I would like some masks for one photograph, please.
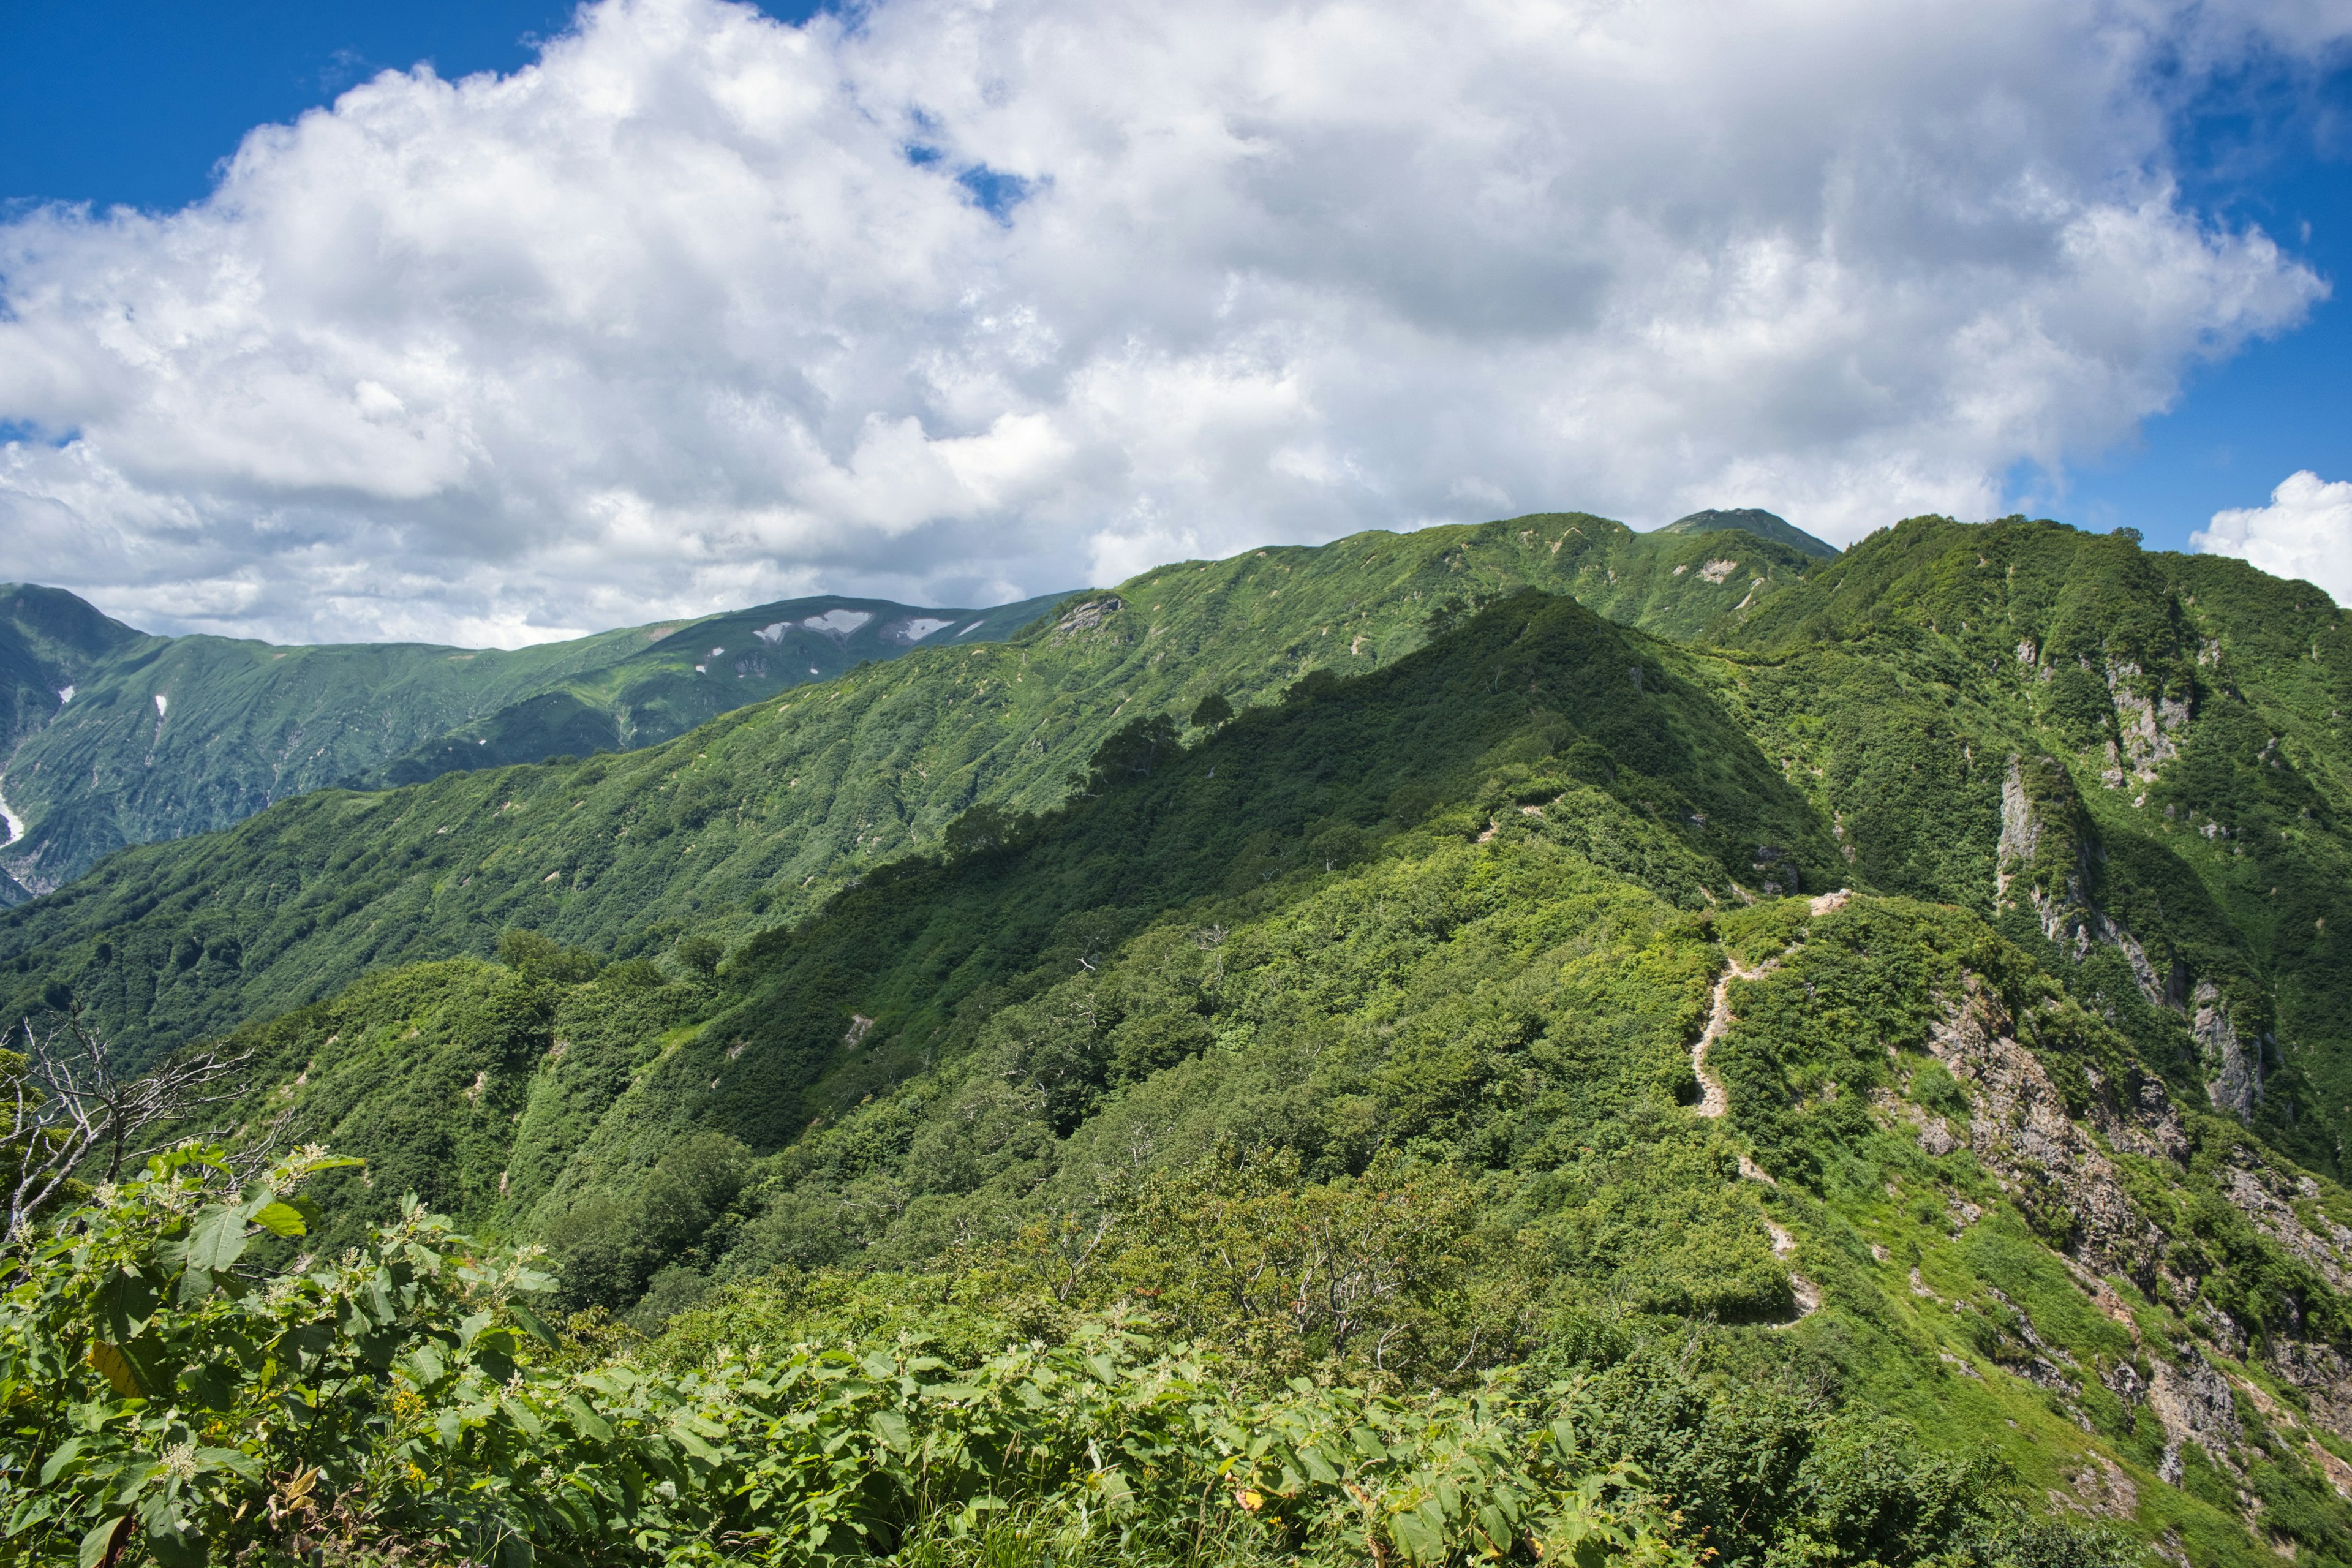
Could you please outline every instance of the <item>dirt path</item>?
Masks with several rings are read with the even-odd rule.
[[[1709,1073],[1705,1064],[1707,1048],[1727,1031],[1734,1020],[1728,1004],[1728,987],[1734,979],[1756,979],[1778,964],[1776,959],[1757,969],[1745,968],[1735,959],[1728,959],[1727,969],[1715,984],[1709,1018],[1692,1048],[1692,1069],[1701,1087],[1702,1098],[1696,1109],[1699,1116],[1719,1118],[1727,1110],[1727,1095],[1721,1081]]]
[[[1778,967],[1786,951],[1753,969],[1742,965],[1738,959],[1726,954],[1727,967],[1714,985],[1708,1020],[1692,1048],[1692,1068],[1703,1093],[1696,1113],[1717,1119],[1727,1111],[1727,1094],[1721,1081],[1707,1071],[1706,1060],[1708,1048],[1727,1031],[1734,1020],[1727,995],[1733,980],[1757,980]],[[1801,1321],[1819,1309],[1822,1301],[1818,1285],[1792,1270],[1789,1278],[1797,1314],[1780,1328]],[[1790,1231],[1769,1219],[1763,1220],[1775,1256],[1786,1258],[1795,1252],[1797,1242]],[[1811,908],[1816,916],[1842,907],[1851,896],[1846,889],[1813,898]],[[1743,1153],[1739,1158],[1740,1176],[1777,1187],[1777,1182]]]
[[[1757,980],[1779,967],[1786,950],[1755,968],[1744,967],[1736,957],[1726,954],[1727,967],[1714,986],[1709,1018],[1692,1048],[1692,1069],[1702,1089],[1702,1099],[1696,1109],[1698,1115],[1718,1119],[1727,1110],[1727,1095],[1721,1082],[1707,1072],[1705,1063],[1708,1047],[1727,1031],[1734,1020],[1728,1003],[1728,988],[1733,980]],[[1843,907],[1851,896],[1847,889],[1817,896],[1811,900],[1811,914],[1817,916]]]

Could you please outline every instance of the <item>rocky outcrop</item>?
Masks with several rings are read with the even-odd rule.
[[[2114,947],[2125,959],[2141,993],[2151,1005],[2187,1014],[2202,1054],[2209,1096],[2215,1107],[2246,1121],[2263,1097],[2261,1047],[2242,1043],[2211,980],[2200,980],[2186,997],[2187,978],[2176,962],[2161,973],[2136,935],[2100,909],[2093,895],[2093,867],[2100,853],[2088,816],[2065,769],[2053,759],[2011,756],[2004,780],[2001,830],[1996,859],[1996,907],[2032,908],[2043,934],[2079,963],[2095,944]]]
[[[2179,1276],[2167,1262],[2165,1231],[2134,1207],[2118,1180],[2111,1151],[2160,1160],[2186,1173],[2192,1147],[2177,1109],[2160,1080],[2136,1072],[2120,1083],[2086,1068],[2094,1093],[2086,1116],[2078,1123],[2040,1059],[2012,1037],[2013,1020],[1997,997],[1969,974],[1929,1034],[1927,1048],[1968,1091],[1971,1110],[1966,1127],[1888,1097],[1878,1102],[1889,1120],[1908,1120],[1927,1152],[1969,1149],[2036,1225],[2078,1268],[2077,1281],[2105,1313],[2140,1337],[2131,1313],[2099,1276],[2120,1274],[2147,1292],[2184,1303],[2192,1331],[2221,1352],[2239,1361],[2254,1352],[2306,1398],[2310,1421],[2340,1436],[2352,1436],[2352,1363],[2336,1346],[2301,1338],[2300,1310],[2290,1298],[2289,1319],[2258,1338],[2200,1295],[2197,1278]],[[2193,1352],[2099,1364],[2099,1380],[2126,1405],[2145,1405],[2167,1430],[2164,1478],[2179,1479],[2181,1445],[2194,1443],[2223,1465],[2243,1435],[2226,1379]],[[2338,1289],[2352,1289],[2352,1230],[2315,1210],[2318,1184],[2241,1146],[2222,1181],[2221,1195],[2267,1237]],[[2028,1335],[2023,1341],[2046,1365],[2013,1369],[2050,1387],[2069,1373]]]
[[[1097,629],[1112,615],[1125,608],[1125,602],[1115,595],[1102,595],[1087,598],[1071,607],[1055,625],[1053,632],[1059,637]]]
[[[2153,1289],[2163,1238],[2161,1230],[2130,1205],[2109,1157],[2091,1131],[2074,1121],[2064,1100],[2034,1054],[2010,1036],[2012,1022],[2001,1002],[1970,974],[1928,1037],[1928,1048],[1970,1095],[1971,1116],[1963,1142],[2048,1234],[2064,1237],[2064,1250],[2097,1273],[2120,1273]],[[2161,1083],[2143,1079],[2126,1086],[2097,1080],[2092,1124],[2111,1146],[2177,1163],[2186,1162],[2189,1142]]]
[[[2151,698],[2137,690],[2147,679],[2137,662],[2110,662],[2104,672],[2116,711],[2121,748],[2132,773],[2142,782],[2155,782],[2160,765],[2179,756],[2177,732],[2187,726],[2191,715],[2187,700],[2158,694]]]
[[[2191,1353],[2177,1363],[2157,1361],[2146,1405],[2163,1426],[2168,1440],[2158,1472],[2165,1481],[2177,1483],[2182,1475],[2181,1447],[2193,1442],[2218,1462],[2227,1463],[2231,1450],[2245,1436],[2227,1381],[2205,1361]]]
[[[2315,1199],[2320,1189],[2309,1177],[2291,1176],[2258,1163],[2251,1153],[2241,1148],[2228,1174],[2226,1193],[2230,1202],[2266,1236],[2316,1271],[2336,1289],[2352,1289],[2352,1230],[2314,1211],[2315,1223],[2309,1223],[2294,1205],[2298,1200]]]
[[[2339,1435],[2352,1433],[2352,1364],[2335,1348],[2324,1343],[2285,1339],[2273,1346],[2268,1361],[2273,1371],[2305,1395],[2310,1419]]]
[[[2251,1052],[2242,1044],[2222,1004],[2218,988],[2210,981],[2199,981],[2194,992],[2190,1029],[2199,1046],[2210,1098],[2215,1106],[2246,1121],[2263,1092],[2262,1062],[2259,1043]]]
[[[2093,838],[2081,802],[2065,770],[2050,757],[2029,760],[2013,754],[2009,760],[2002,790],[2001,824],[1995,869],[1997,907],[2015,907],[2030,902],[2046,936],[2078,957],[2088,949],[2095,913],[2091,898]]]

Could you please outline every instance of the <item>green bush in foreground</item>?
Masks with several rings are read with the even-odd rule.
[[[1266,1381],[1264,1367],[1152,1340],[1121,1307],[1080,1317],[1064,1341],[973,1353],[989,1314],[975,1310],[956,1365],[915,1333],[849,1335],[751,1286],[654,1342],[604,1329],[559,1340],[519,1300],[549,1287],[526,1256],[480,1250],[412,1200],[369,1244],[326,1261],[293,1253],[320,1218],[299,1186],[342,1162],[311,1147],[244,1183],[222,1151],[184,1147],[5,1247],[0,1330],[0,1563],[193,1564],[890,1563],[931,1565],[1056,1563],[1448,1565],[1483,1561],[1696,1568],[1701,1563],[2106,1568],[2126,1555],[2105,1533],[2032,1518],[1997,1462],[1923,1455],[1905,1427],[1752,1389],[1710,1394],[1653,1354],[1595,1378],[1539,1379],[1528,1365],[1444,1394]]]
[[[1643,1500],[1632,1470],[1594,1461],[1580,1445],[1562,1387],[1526,1396],[1497,1382],[1466,1396],[1394,1398],[1297,1380],[1283,1394],[1243,1396],[1210,1365],[1094,1321],[1064,1347],[1020,1346],[958,1369],[907,1342],[882,1350],[800,1345],[780,1353],[718,1352],[685,1370],[566,1355],[516,1298],[545,1287],[523,1258],[483,1255],[417,1205],[340,1259],[251,1265],[315,1223],[298,1184],[337,1161],[306,1150],[239,1189],[219,1152],[188,1149],[155,1158],[146,1172],[7,1249],[11,1286],[0,1309],[0,1493],[10,1561],[84,1564],[333,1562],[813,1563],[887,1553],[924,1562],[1078,1553],[1147,1561],[1307,1559],[1430,1564],[1490,1557],[1694,1563],[1697,1556]]]

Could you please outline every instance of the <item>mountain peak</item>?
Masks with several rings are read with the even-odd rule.
[[[1667,534],[1692,534],[1738,529],[1765,539],[1783,543],[1822,559],[1834,559],[1840,552],[1837,548],[1799,529],[1775,514],[1759,508],[1707,509],[1689,514],[1656,531]]]

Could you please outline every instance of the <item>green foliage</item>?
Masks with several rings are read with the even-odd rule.
[[[602,965],[596,956],[578,948],[567,948],[536,932],[511,928],[499,938],[498,954],[500,962],[528,981],[561,984],[582,983],[594,978]]]
[[[1234,709],[1222,694],[1212,691],[1195,706],[1190,717],[1190,723],[1195,727],[1213,730],[1231,721],[1234,716]]]
[[[0,1002],[16,977],[22,1006],[47,983],[68,984],[129,1048],[143,1053],[324,997],[370,965],[490,952],[498,932],[515,925],[624,959],[659,950],[653,928],[701,928],[732,946],[762,926],[810,912],[849,880],[910,849],[940,844],[953,821],[976,804],[1020,816],[1054,807],[1113,731],[1138,715],[1186,713],[1212,692],[1244,709],[1273,702],[1307,673],[1384,670],[1424,645],[1429,602],[1465,591],[1483,603],[1530,585],[1580,596],[1604,614],[1688,634],[1749,595],[1747,575],[1720,583],[1687,571],[1748,536],[1644,537],[1604,520],[1576,514],[1350,540],[1158,569],[1088,603],[1097,608],[1035,622],[1011,643],[982,644],[1020,624],[998,620],[948,647],[926,641],[860,668],[811,658],[839,679],[794,690],[728,678],[725,706],[782,691],[663,746],[544,768],[490,767],[372,798],[320,789],[279,802],[218,841],[153,843],[111,860],[74,889],[0,921]],[[723,637],[704,622],[620,660],[664,660],[665,680],[708,688],[687,662],[717,645],[759,647],[761,611],[736,620]],[[339,674],[315,698],[337,712],[374,711],[396,683],[372,668]],[[1792,582],[1810,558],[1789,547],[1749,540],[1737,552],[1770,584]],[[463,683],[545,650],[461,659],[424,649],[433,679]],[[639,721],[614,743],[639,746],[710,719],[719,708],[677,708],[674,719]],[[258,789],[200,818],[163,805],[172,833],[236,822],[270,797]],[[266,683],[299,663],[237,643],[237,668]],[[170,790],[212,765],[192,757],[185,765],[139,768],[142,788]],[[280,781],[277,791],[352,780],[362,771],[341,760],[332,769]],[[87,778],[99,759],[79,753],[44,767],[40,779]],[[1656,654],[1610,652],[1593,690]],[[144,673],[109,713],[133,716],[152,694]],[[523,762],[549,752],[474,747],[474,761]],[[1660,764],[1633,730],[1598,739]],[[322,650],[307,650],[299,668],[342,671]],[[193,940],[204,962],[175,969],[171,955]],[[643,646],[636,633],[613,633],[612,657]],[[283,752],[281,736],[253,742],[255,756]],[[269,718],[278,708],[256,698],[239,710]],[[192,722],[164,736],[211,733]],[[38,821],[43,802],[15,802]]]
[[[441,1220],[412,1205],[362,1254],[243,1277],[232,1272],[257,1230],[299,1237],[305,1222],[292,1190],[325,1156],[284,1162],[239,1197],[216,1153],[183,1150],[16,1251],[0,1323],[0,1402],[10,1425],[0,1489],[13,1545],[44,1560],[284,1563],[357,1556],[419,1561],[825,1562],[879,1555],[903,1544],[944,1556],[1009,1515],[1068,1543],[1150,1559],[1183,1555],[1213,1538],[1226,1558],[1349,1561],[1363,1550],[1423,1565],[1531,1552],[1588,1563],[1691,1562],[1642,1494],[1636,1472],[1591,1460],[1559,1391],[1530,1398],[1497,1384],[1465,1397],[1402,1399],[1300,1381],[1276,1395],[1237,1398],[1210,1361],[1160,1355],[1113,1324],[1089,1327],[1065,1348],[1016,1348],[957,1366],[913,1347],[719,1351],[687,1368],[562,1356],[517,1299],[540,1283],[520,1263],[473,1257]]]
[[[2007,1467],[1988,1453],[1935,1454],[1904,1424],[1834,1408],[1817,1393],[1699,1338],[1676,1347],[1646,1347],[1592,1379],[1585,1390],[1588,1441],[1597,1453],[1636,1467],[1660,1496],[1671,1500],[1689,1539],[1713,1547],[1726,1568],[1801,1560],[1899,1564],[1951,1559],[1992,1563],[2126,1563],[2137,1560],[2126,1541],[2109,1532],[2036,1521],[2017,1497]]]

